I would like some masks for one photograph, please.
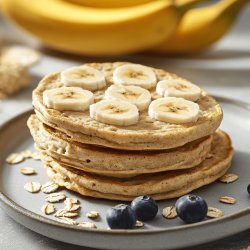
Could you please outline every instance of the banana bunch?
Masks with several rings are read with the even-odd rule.
[[[223,36],[231,27],[239,13],[246,4],[250,2],[249,0],[222,0],[217,3],[206,7],[201,8],[193,9],[187,12],[182,19],[174,35],[167,39],[162,43],[157,46],[153,51],[161,54],[186,54],[195,52],[200,51],[207,48],[223,37]]]
[[[41,1],[19,0],[1,0],[2,12],[22,28],[38,38],[47,46],[55,49],[72,53],[94,56],[106,56],[119,55],[148,50],[158,53],[186,53],[200,50],[207,47],[222,37],[232,24],[241,9],[249,0],[224,0],[212,6],[196,9],[191,9],[193,6],[207,0],[104,0],[45,0]]]
[[[127,7],[111,8],[107,8],[91,7],[84,5],[84,1],[68,0],[45,0],[41,1],[19,0],[2,0],[2,8],[4,13],[18,25],[41,40],[47,46],[55,49],[78,54],[92,55],[117,55],[130,53],[145,50],[156,46],[172,35],[175,31],[184,13],[194,5],[205,0],[182,0],[180,4],[175,4],[174,1],[166,0],[161,0],[141,1],[136,6],[132,0],[117,0],[117,2],[130,2]]]

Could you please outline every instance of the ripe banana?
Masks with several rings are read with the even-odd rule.
[[[146,66],[141,65],[137,64],[125,64],[121,66],[116,68],[113,73],[113,80],[114,84],[121,85],[132,85],[139,86],[144,88],[149,89],[155,86],[156,82],[157,81],[156,76],[152,69]]]
[[[149,106],[148,113],[150,117],[163,122],[173,123],[177,123],[177,124],[181,123],[196,122],[198,118],[199,114],[199,105],[196,103],[186,100],[182,98],[170,97],[164,97],[166,98],[161,98],[153,101]]]
[[[90,90],[93,91],[104,88],[106,84],[105,79],[104,73],[92,67],[85,65],[83,66],[73,67],[68,69],[61,72],[61,80],[64,84],[65,86],[80,87],[84,89]]]
[[[169,54],[181,54],[190,53],[201,50],[207,48],[221,38],[229,29],[232,25],[241,9],[250,1],[248,0],[223,0],[218,3],[211,6],[195,9],[191,10],[186,13],[181,21],[177,30],[175,34],[169,39],[169,38],[155,48],[153,51],[162,54],[164,53]]]
[[[128,102],[133,104],[136,105],[140,112],[146,109],[147,109],[151,101],[151,95],[149,91],[140,87],[136,86],[125,86],[111,85],[105,92],[105,99],[118,101],[120,100]]]
[[[92,104],[94,101],[93,93],[87,90],[77,87],[59,87],[61,88],[56,88],[47,90],[43,92],[43,102],[48,108],[55,109],[61,111],[84,111],[88,109],[90,104]]]
[[[90,7],[105,8],[118,8],[134,6],[139,5],[150,2],[154,1],[156,0],[64,0],[70,2],[71,2],[75,4],[82,5]]]
[[[91,118],[103,123],[110,124],[110,125],[127,126],[132,125],[137,123],[139,118],[139,113],[137,108],[135,105],[128,102],[111,100],[103,100],[94,104],[90,105],[90,110],[89,108]]]
[[[192,101],[196,101],[200,98],[201,90],[199,87],[185,80],[177,79],[165,79],[167,80],[162,80],[157,83],[156,91],[160,96],[169,97],[179,97]]]
[[[58,0],[45,0],[41,1],[19,0],[3,0],[3,12],[17,24],[24,29],[37,37],[47,46],[58,50],[87,55],[117,55],[141,51],[155,46],[171,36],[177,28],[182,16],[185,12],[196,4],[206,0],[186,0],[180,4],[176,4],[172,1],[158,0],[131,7],[107,9],[103,8],[93,8],[77,5],[66,1]]]

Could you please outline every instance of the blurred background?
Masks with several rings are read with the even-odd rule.
[[[23,102],[23,107],[30,107],[31,91],[44,75],[79,63],[98,61],[130,61],[156,67],[160,67],[183,76],[201,86],[205,85],[208,90],[216,89],[216,93],[231,96],[230,89],[225,90],[224,86],[243,86],[249,77],[250,59],[250,11],[249,0],[222,0],[218,1],[198,0],[83,0],[45,0],[41,1],[17,0],[0,0],[0,46],[1,50],[0,63],[0,74],[8,75],[4,66],[6,62],[18,63],[20,67],[26,67],[26,74],[31,76],[31,80],[21,81],[9,76],[8,81],[12,83],[12,87],[6,88],[6,80],[0,83],[0,99],[8,99],[0,104],[2,106]],[[233,91],[233,96],[238,97],[245,92],[238,93]],[[16,94],[25,87],[26,91]],[[4,109],[0,114],[4,118]]]
[[[222,0],[218,1],[192,0],[42,0],[0,0],[0,125],[8,119],[22,112],[32,108],[31,99],[31,93],[38,83],[46,74],[64,69],[71,66],[87,62],[128,61],[161,68],[180,75],[199,85],[215,96],[238,99],[249,103],[250,89],[249,81],[250,77],[250,9],[249,0]],[[61,244],[26,230],[19,234],[20,228],[0,211],[0,219],[3,223],[0,229],[0,236],[8,231],[10,236],[0,239],[0,248],[5,249],[12,244],[22,246],[22,249],[34,249],[39,241],[57,249]],[[249,244],[249,231],[214,245],[212,249],[229,249],[241,249]],[[22,237],[29,234],[25,242]],[[211,245],[207,247],[201,249],[211,249]],[[10,243],[10,238],[16,242]]]

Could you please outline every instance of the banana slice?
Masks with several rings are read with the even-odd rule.
[[[199,114],[199,106],[198,104],[191,101],[186,100],[182,98],[170,97],[164,97],[166,98],[161,98],[153,101],[149,106],[149,108],[148,113],[150,117],[163,122],[173,123],[182,124],[180,123],[196,122],[198,118]]]
[[[106,124],[123,126],[127,126],[132,125],[137,123],[139,118],[139,113],[137,108],[135,105],[128,102],[123,101],[109,100],[103,100],[99,102],[91,105],[89,111],[90,109],[90,117],[98,121]]]
[[[146,110],[151,101],[151,95],[149,91],[140,87],[134,86],[124,86],[112,85],[106,90],[105,95],[105,99],[111,100],[115,100],[120,101],[118,100],[126,101],[135,105],[136,105],[140,112],[141,111]]]
[[[138,64],[126,64],[116,68],[113,73],[113,80],[114,84],[119,85],[133,85],[141,87],[146,89],[150,89],[155,86],[157,80],[154,71],[150,68],[149,67]]]
[[[89,105],[93,103],[94,99],[93,93],[87,90],[77,87],[63,87],[59,88],[56,88],[47,90],[43,92],[43,102],[48,108],[55,109],[61,111],[84,111],[88,109]]]
[[[61,72],[61,80],[65,85],[66,86],[79,87],[92,91],[102,89],[106,86],[104,74],[100,71],[92,67],[85,65],[83,66],[73,67]]]
[[[200,97],[201,93],[201,89],[197,86],[189,82],[179,79],[166,79],[168,80],[163,80],[158,82],[156,89],[156,91],[159,95],[167,97],[179,97],[192,101],[197,101]]]

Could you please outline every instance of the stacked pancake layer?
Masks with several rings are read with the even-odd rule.
[[[233,152],[229,136],[224,132],[217,130],[222,119],[222,112],[218,103],[204,91],[202,90],[199,98],[196,102],[200,108],[198,120],[182,123],[176,123],[160,121],[149,115],[148,109],[140,110],[138,122],[130,125],[115,125],[102,122],[90,116],[89,109],[83,111],[59,110],[49,107],[44,102],[43,95],[46,90],[61,88],[65,86],[61,73],[54,73],[47,76],[41,81],[33,93],[33,104],[36,114],[29,118],[28,125],[35,142],[35,146],[41,154],[48,176],[58,184],[86,196],[109,199],[122,200],[130,200],[139,195],[148,194],[158,200],[177,197],[214,181],[219,178],[226,172],[230,165]],[[103,100],[108,87],[114,84],[113,77],[114,71],[127,63],[96,63],[87,65],[102,72],[105,77],[105,84],[100,89],[92,90],[95,104]],[[175,80],[187,81],[183,79],[159,69],[151,69],[156,77],[156,82],[163,80]],[[152,100],[157,100],[161,98],[154,85],[148,89]]]

